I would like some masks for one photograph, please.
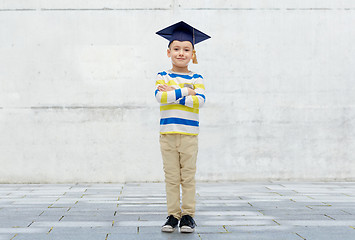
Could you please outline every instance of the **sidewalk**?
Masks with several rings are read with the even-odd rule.
[[[317,239],[324,240],[337,239],[346,240],[355,239],[355,182],[324,182],[320,183],[286,182],[265,182],[261,183],[240,182],[236,183],[197,183],[197,210],[195,219],[198,226],[194,234],[182,234],[177,231],[171,234],[160,232],[160,226],[165,222],[166,214],[164,183],[94,184],[64,184],[57,185],[41,184],[37,185],[7,184],[0,184],[0,240],[36,240],[49,239],[78,240],[117,240],[145,239],[156,240],[162,239],[207,240],[232,239],[270,239],[275,240],[284,239],[288,240]]]

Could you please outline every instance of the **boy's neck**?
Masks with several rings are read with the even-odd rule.
[[[178,67],[174,65],[173,66],[171,70],[172,72],[181,73],[188,73],[191,71],[189,71],[187,66],[185,67]]]

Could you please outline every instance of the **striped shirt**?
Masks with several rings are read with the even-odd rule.
[[[175,134],[198,135],[199,129],[199,109],[205,104],[205,88],[203,82],[203,78],[201,75],[191,72],[185,74],[179,73],[175,73],[171,71],[164,71],[157,74],[155,96],[160,105],[160,134]],[[164,92],[157,90],[158,86],[165,84],[172,87],[176,90]],[[195,96],[188,95],[188,88],[191,88],[195,90],[196,94]]]

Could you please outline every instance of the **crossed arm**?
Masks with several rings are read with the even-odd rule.
[[[155,96],[158,102],[162,104],[177,103],[191,108],[198,109],[202,107],[204,105],[205,101],[204,88],[199,88],[195,89],[195,90],[188,87],[185,87],[180,89],[176,89],[166,84],[159,84],[155,92]]]
[[[173,87],[169,86],[166,84],[162,85],[159,85],[157,89],[162,92],[165,92],[175,90]],[[188,95],[192,95],[192,96],[196,95],[196,93],[193,89],[189,88],[188,89]]]

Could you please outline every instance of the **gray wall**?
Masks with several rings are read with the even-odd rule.
[[[91,0],[62,1],[44,0],[1,0],[0,8],[0,182],[97,182],[160,181],[164,179],[158,141],[159,121],[159,108],[153,94],[156,72],[172,67],[166,55],[167,41],[153,34],[158,30],[182,19],[213,37],[197,46],[198,65],[191,65],[191,69],[205,77],[207,102],[200,112],[201,128],[197,180],[328,179],[355,179],[355,27],[355,1],[314,0],[232,1],[188,1],[176,0],[136,1]]]

